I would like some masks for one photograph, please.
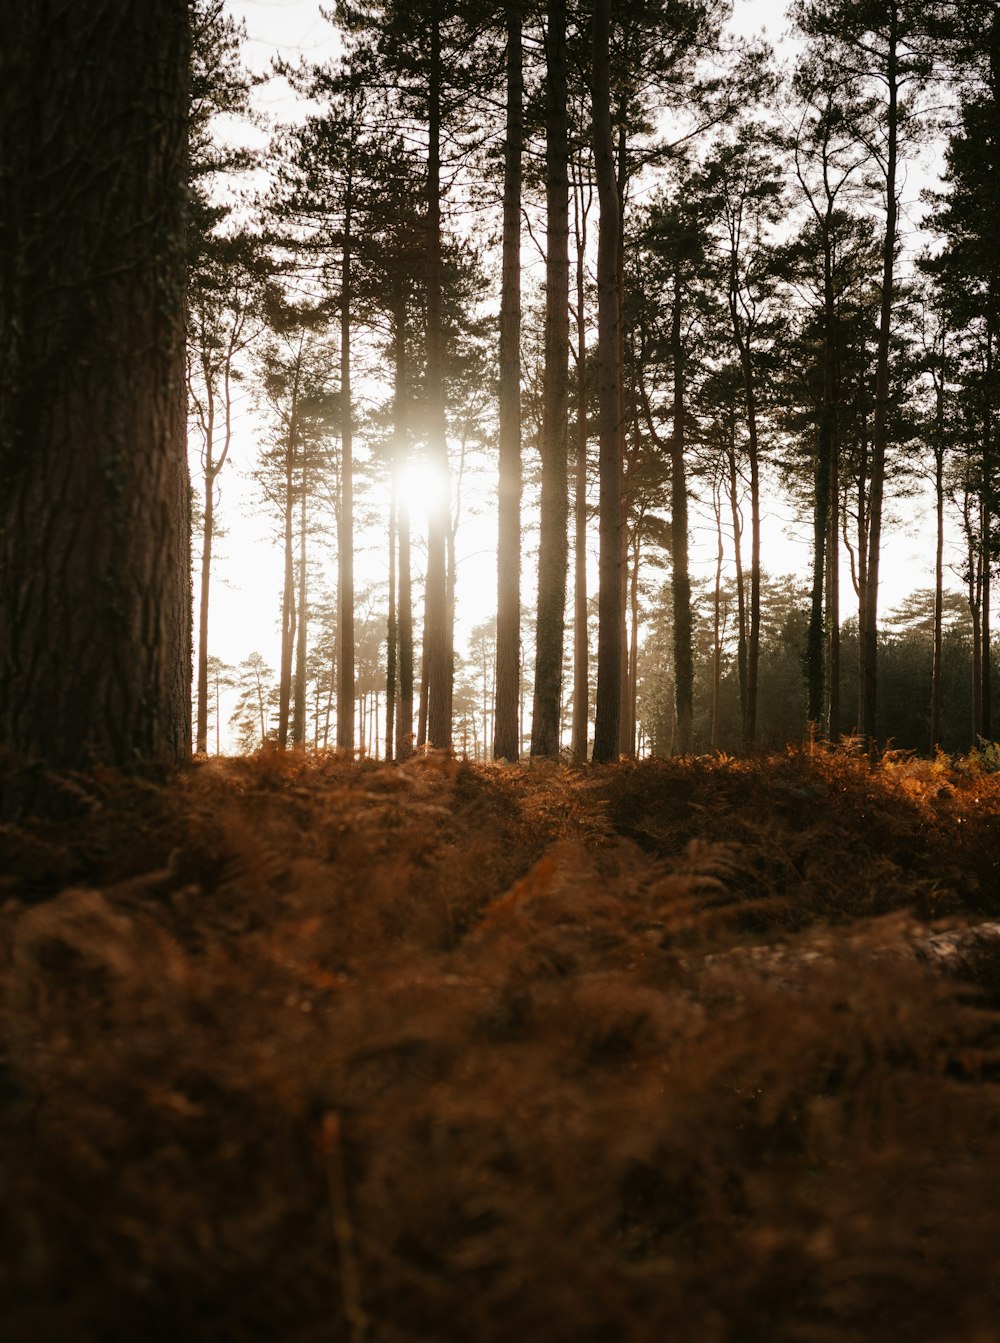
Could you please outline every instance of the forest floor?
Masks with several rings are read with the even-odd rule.
[[[381,1343],[841,1342],[991,1343],[1000,1333],[1000,940],[966,934],[948,959],[929,954],[935,935],[1000,919],[1000,780],[983,763],[864,758],[820,749],[749,761],[708,758],[595,768],[469,766],[431,755],[397,768],[299,754],[202,763],[158,785],[104,774],[62,779],[67,818],[0,826],[0,1338],[5,1343]]]

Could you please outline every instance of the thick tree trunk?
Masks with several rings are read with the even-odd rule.
[[[599,578],[596,716],[593,761],[600,763],[618,759],[621,700],[621,523],[622,469],[620,446],[621,385],[619,277],[617,270],[620,212],[616,183],[610,107],[610,42],[611,0],[596,0],[593,21],[593,137],[596,181],[600,208],[597,270],[598,296],[599,458]]]
[[[181,761],[191,752],[191,610],[184,342],[184,219],[189,49],[188,14],[184,0],[56,7],[40,2],[6,5],[0,68],[0,602],[0,744],[57,766],[78,767],[97,761],[130,768],[150,759]]]
[[[442,95],[443,69],[439,4],[434,0],[430,9],[428,38],[430,51],[426,223],[426,383],[429,463],[444,482],[448,477],[445,406],[442,298],[441,175]],[[449,749],[452,743],[451,696],[453,655],[448,633],[446,550],[448,523],[448,499],[443,488],[429,510],[424,634],[427,717],[426,733],[428,745]]]
[[[496,685],[493,746],[493,758],[515,761],[519,758],[518,708],[520,679],[521,410],[520,385],[521,274],[520,269],[522,156],[523,152],[523,83],[522,18],[519,2],[507,6],[507,93],[500,342],[498,548],[498,587],[496,637]]]
[[[542,470],[535,667],[531,747],[532,756],[557,757],[560,747],[560,710],[568,555],[568,410],[569,286],[568,229],[569,197],[569,134],[565,0],[549,0],[546,36],[546,277],[545,356],[541,446]]]

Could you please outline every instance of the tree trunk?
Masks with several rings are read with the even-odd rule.
[[[306,730],[307,634],[307,541],[308,487],[306,455],[303,451],[302,464],[301,495],[299,503],[299,569],[296,654],[291,738],[293,746],[304,747]]]
[[[626,750],[630,758],[636,758],[637,688],[639,604],[639,586],[642,528],[642,517],[637,517],[634,526],[632,545],[632,561],[630,579],[630,639],[628,655],[628,738]]]
[[[575,488],[574,501],[574,679],[572,741],[573,758],[578,762],[586,761],[589,729],[589,659],[587,585],[587,499],[588,393],[585,299],[587,228],[587,208],[582,199],[582,179],[574,180],[574,208],[576,251],[576,367],[577,379]]]
[[[343,196],[342,282],[340,300],[340,399],[342,458],[340,506],[338,516],[338,634],[337,748],[346,751],[353,750],[355,690],[353,472],[353,423],[351,353],[352,255],[352,224],[353,198],[351,170],[348,164]]]
[[[596,179],[600,209],[597,270],[598,288],[599,457],[599,577],[596,717],[593,760],[598,763],[616,760],[618,754],[621,699],[621,525],[622,467],[620,445],[621,384],[619,278],[617,268],[620,209],[615,177],[610,104],[610,44],[611,0],[596,0],[593,21],[593,137]]]
[[[935,376],[935,415],[934,474],[936,516],[935,580],[934,597],[932,683],[931,692],[931,752],[940,750],[942,735],[943,679],[942,669],[943,655],[943,603],[944,515],[945,494],[944,479],[945,448],[944,419],[945,375],[945,338],[942,333],[942,359],[940,373]]]
[[[837,742],[841,737],[840,656],[840,557],[839,541],[840,499],[839,445],[835,433],[830,454],[830,491],[827,572],[827,606],[828,650],[827,685],[827,734],[829,742]]]
[[[720,709],[722,665],[721,616],[721,594],[722,574],[725,556],[723,538],[721,484],[717,477],[713,489],[713,503],[716,522],[717,547],[713,599],[713,681],[710,746],[712,751],[718,750],[720,720]]]
[[[426,384],[429,462],[444,482],[449,477],[446,435],[442,301],[441,175],[441,112],[443,72],[439,2],[432,0],[429,17],[429,90],[426,235]],[[452,745],[451,692],[453,655],[448,635],[446,545],[448,525],[448,498],[443,488],[433,502],[428,519],[427,565],[425,586],[424,661],[427,701],[427,741],[431,746],[448,749]]]
[[[861,719],[858,730],[872,749],[876,743],[877,677],[877,612],[883,503],[888,434],[890,348],[894,291],[894,268],[898,212],[896,190],[898,139],[898,0],[890,0],[889,15],[888,59],[886,77],[889,104],[888,109],[886,169],[886,227],[883,245],[883,271],[876,373],[876,394],[873,432],[868,527],[867,580],[859,639],[861,666]]]
[[[0,82],[0,370],[0,744],[55,766],[83,767],[95,761],[130,768],[152,759],[183,761],[191,747],[191,602],[184,348],[184,236],[189,48],[188,13],[184,0],[122,0],[111,15],[90,6],[7,5]],[[58,805],[38,794],[36,805]],[[12,809],[33,799],[9,800]]]
[[[202,545],[200,558],[196,687],[196,717],[195,750],[199,753],[207,753],[208,723],[208,644],[210,585],[214,531],[214,397],[209,386],[206,393],[208,403],[205,430],[205,457],[203,491]]]
[[[398,674],[397,664],[398,624],[396,610],[397,595],[396,556],[397,521],[399,512],[398,492],[398,474],[394,461],[392,466],[389,521],[388,526],[388,610],[386,636],[386,701],[384,754],[387,761],[394,760],[394,736],[396,693]]]
[[[673,643],[677,737],[677,752],[682,755],[690,754],[692,746],[693,708],[693,662],[691,596],[688,549],[688,506],[685,457],[686,405],[685,355],[682,338],[682,278],[679,263],[675,266],[671,339],[674,379],[673,430],[670,442],[671,470],[672,591],[674,612]],[[748,662],[748,737],[751,723],[750,710],[751,682]],[[750,626],[752,643],[753,621],[751,600]]]
[[[747,641],[746,593],[742,553],[742,541],[743,525],[739,507],[738,482],[735,442],[735,419],[730,424],[730,438],[727,450],[727,458],[732,524],[737,602],[737,671],[741,717],[741,739],[745,743],[747,739],[747,699],[746,695]]]
[[[738,352],[743,379],[748,435],[748,459],[750,470],[751,533],[750,584],[748,623],[746,690],[746,710],[744,724],[744,750],[751,750],[755,744],[760,648],[761,526],[760,489],[760,465],[757,396],[757,386],[752,353],[739,319],[737,277],[734,263],[730,276],[729,304],[733,333]],[[821,544],[819,551],[821,568],[823,548]]]
[[[284,495],[283,504],[284,554],[284,575],[281,610],[281,653],[279,683],[279,709],[277,735],[277,744],[283,751],[288,745],[293,659],[296,628],[296,614],[293,535],[294,531],[294,483],[296,452],[299,442],[298,409],[304,337],[300,337],[293,381],[288,425],[285,443]]]
[[[560,708],[568,553],[568,440],[569,274],[568,241],[569,186],[568,182],[569,136],[565,0],[549,0],[546,36],[546,276],[545,355],[541,447],[542,469],[535,666],[531,750],[532,756],[557,757],[560,747]]]
[[[986,741],[992,740],[991,708],[991,574],[993,559],[993,438],[992,408],[988,403],[984,412],[983,434],[983,453],[980,502],[982,569],[981,626],[981,645],[980,672],[981,678],[979,735]],[[986,386],[992,389],[994,376],[993,344],[994,334],[989,325],[986,332]]]
[[[414,708],[413,607],[412,592],[409,506],[402,500],[397,510],[398,559],[398,691],[395,728],[396,758],[402,760],[412,754],[414,745],[413,728]],[[398,294],[394,320],[394,384],[393,399],[394,471],[397,477],[405,462],[408,448],[407,409],[409,394],[407,355],[406,300],[405,290],[401,288]]]
[[[498,548],[498,587],[496,637],[496,688],[493,747],[493,758],[515,761],[519,758],[518,711],[520,672],[521,419],[520,382],[521,276],[520,271],[522,158],[523,150],[523,82],[522,17],[519,3],[507,6],[507,93],[500,342]]]

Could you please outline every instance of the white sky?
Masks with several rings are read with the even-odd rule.
[[[222,473],[219,521],[228,533],[218,541],[211,619],[211,653],[235,664],[257,649],[273,667],[278,661],[278,619],[281,559],[272,525],[257,502],[256,488],[246,477],[255,455],[259,425],[248,393],[239,404],[231,465]],[[228,0],[229,13],[246,24],[245,60],[255,72],[266,72],[274,54],[295,62],[301,55],[319,61],[335,53],[332,30],[319,13],[319,0]],[[463,511],[466,520],[458,539],[458,644],[462,645],[472,625],[492,615],[495,604],[495,525],[492,503],[469,495]],[[899,524],[892,527],[883,555],[880,610],[888,611],[914,589],[932,584],[933,518],[921,503],[891,504]],[[795,521],[785,500],[775,494],[764,501],[765,566],[773,575],[806,572],[810,556],[810,528],[807,520]],[[746,36],[763,33],[778,46],[785,28],[786,0],[735,0],[733,31]],[[715,549],[714,521],[696,507],[692,514],[691,553],[694,572],[714,573]],[[362,538],[357,563],[359,585],[387,578],[383,537]],[[276,120],[289,115],[288,87],[276,80],[259,91],[262,108]],[[846,568],[842,574],[843,616],[850,614],[851,579]],[[533,594],[534,575],[526,563],[523,588],[527,599]],[[328,556],[332,587],[335,556]],[[229,710],[223,705],[224,733]]]

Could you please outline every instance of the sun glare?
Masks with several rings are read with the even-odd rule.
[[[447,478],[435,465],[425,459],[417,458],[408,462],[401,473],[399,502],[414,522],[423,523],[431,512],[446,505],[449,498],[449,486]]]

